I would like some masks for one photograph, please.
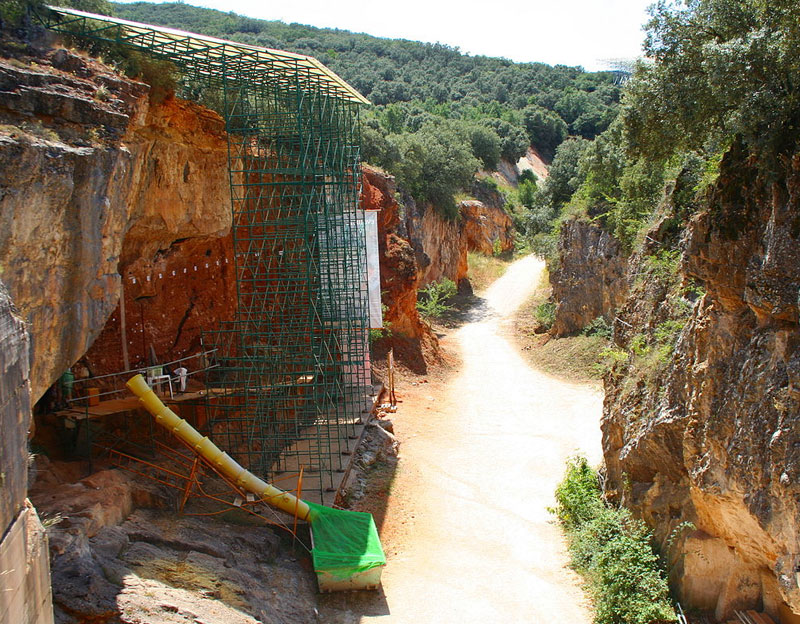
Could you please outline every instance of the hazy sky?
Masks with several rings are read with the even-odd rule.
[[[553,64],[581,65],[590,70],[602,69],[601,59],[639,56],[644,35],[641,27],[647,20],[646,8],[655,0],[531,0],[519,2],[471,2],[467,0],[402,0],[391,2],[370,2],[366,0],[293,0],[278,2],[267,0],[187,0],[188,4],[234,12],[252,17],[343,29],[377,36],[443,43],[460,48],[463,52],[508,58],[518,62],[537,61]]]

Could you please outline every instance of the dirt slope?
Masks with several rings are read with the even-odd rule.
[[[567,567],[563,538],[547,510],[567,457],[581,449],[596,463],[601,458],[599,422],[603,397],[590,387],[567,384],[530,369],[506,337],[514,310],[523,303],[537,283],[544,263],[530,256],[515,263],[485,294],[486,305],[473,313],[473,320],[442,340],[445,349],[459,354],[461,362],[451,374],[416,385],[406,379],[399,388],[403,402],[393,422],[400,445],[400,461],[391,489],[381,533],[389,562],[384,574],[383,591],[377,596],[334,596],[322,602],[322,622],[482,622],[591,622],[591,615],[575,575]]]

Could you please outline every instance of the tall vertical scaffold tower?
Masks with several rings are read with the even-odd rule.
[[[349,440],[355,435],[370,384],[368,365],[368,304],[364,217],[359,207],[360,171],[358,108],[369,101],[314,58],[54,6],[41,14],[42,21],[54,31],[134,50],[175,64],[184,95],[213,92],[220,101],[226,123],[237,289],[236,318],[204,336],[206,349],[216,349],[215,373],[207,378],[206,409],[210,437],[248,469],[269,480],[284,472],[303,471],[305,493],[330,491],[344,466]]]

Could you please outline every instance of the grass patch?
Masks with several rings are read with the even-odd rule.
[[[602,378],[603,370],[601,363],[608,341],[600,336],[575,336],[548,340],[545,344],[530,350],[530,362],[539,369],[552,375],[572,381],[597,381]]]
[[[535,319],[541,326],[547,330],[551,329],[554,323],[557,306],[555,302],[550,301],[541,302],[535,309],[534,314]]]
[[[487,256],[477,252],[470,251],[467,256],[468,264],[468,275],[474,291],[479,292],[483,291],[504,274],[512,260],[497,255],[491,256]]]
[[[582,456],[569,460],[565,476],[555,491],[557,506],[550,511],[556,514],[566,534],[572,565],[584,578],[595,605],[595,624],[649,624],[654,621],[674,621],[675,615],[670,603],[665,574],[651,545],[651,536],[643,522],[633,517],[627,509],[608,506],[603,500],[597,474]]]
[[[595,382],[601,378],[604,370],[601,364],[609,345],[602,323],[598,320],[588,334],[556,339],[550,338],[544,333],[547,323],[546,313],[553,304],[549,303],[550,287],[546,271],[541,281],[531,298],[522,306],[517,314],[515,323],[516,340],[528,362],[540,370],[557,377],[574,382]]]

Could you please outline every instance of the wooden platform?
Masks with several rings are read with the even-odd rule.
[[[139,398],[133,396],[100,402],[95,406],[77,406],[55,412],[55,415],[77,421],[124,413],[137,410],[140,406]],[[200,400],[206,398],[206,390],[191,392],[177,393],[172,397],[158,395],[167,406],[184,402]],[[226,389],[209,389],[209,395],[224,394]]]
[[[759,613],[753,610],[749,610],[747,611],[737,611],[736,614],[737,619],[728,621],[726,624],[774,624],[774,622],[766,613]]]
[[[351,415],[347,422],[332,423],[324,418],[304,430],[308,435],[301,433],[300,440],[285,449],[278,464],[282,467],[273,480],[275,486],[288,491],[296,491],[303,458],[321,455],[321,466],[303,466],[303,498],[317,503],[332,506],[352,468],[354,454],[360,443],[367,423],[382,390],[383,385],[365,387],[363,393],[357,398],[358,404],[349,406],[343,411]],[[83,421],[134,412],[142,408],[138,398],[132,396],[102,402],[95,406],[75,407],[55,412],[56,415],[77,424]],[[313,445],[321,443],[313,433],[320,428],[339,429],[338,441],[332,440],[328,456]],[[207,397],[205,390],[173,395],[172,400],[168,396],[158,395],[167,406],[174,406],[183,402],[200,401]],[[208,396],[218,395],[223,396],[231,391],[227,388],[213,388],[208,391]]]

